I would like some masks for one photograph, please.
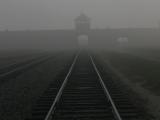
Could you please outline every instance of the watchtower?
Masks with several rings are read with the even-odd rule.
[[[82,46],[87,46],[88,44],[88,37],[91,25],[91,23],[90,18],[83,13],[81,13],[80,16],[78,16],[75,20],[75,28],[78,39],[78,44]]]
[[[90,18],[83,13],[81,13],[81,15],[76,18],[75,21],[75,28],[77,32],[79,35],[84,34],[88,34],[88,33],[90,29]]]

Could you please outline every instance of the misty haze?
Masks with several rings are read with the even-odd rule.
[[[38,0],[0,0],[0,119],[3,120],[160,120],[160,61],[160,1],[156,0],[135,0],[133,1],[125,0]]]

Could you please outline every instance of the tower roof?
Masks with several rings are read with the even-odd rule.
[[[81,13],[80,16],[79,16],[74,20],[77,21],[90,21],[90,18],[86,15],[83,13]]]

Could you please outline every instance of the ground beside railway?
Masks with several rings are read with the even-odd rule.
[[[138,99],[134,99],[135,103],[138,104],[142,105],[143,109],[146,109],[148,113],[152,115],[158,120],[160,119],[160,102],[159,104],[160,98],[160,87],[159,89],[160,81],[159,71],[160,69],[160,62],[156,61],[153,61],[149,59],[144,59],[146,58],[136,56],[131,54],[119,52],[107,51],[102,51],[97,54],[97,55],[101,61],[105,64],[106,67],[110,67],[111,69],[122,81],[124,83],[132,89],[133,92],[136,93],[131,95],[135,97],[133,98],[139,97]]]
[[[14,63],[18,63],[26,61],[30,59],[32,59],[44,54],[44,55],[48,52],[29,51],[8,51],[4,50],[6,51],[0,51],[0,69]]]
[[[150,49],[146,48],[135,48],[137,49],[133,48],[131,48],[124,50],[124,51],[131,54],[136,55],[140,57],[142,57],[150,60],[157,61],[159,60],[160,62],[160,56],[159,52],[160,54],[160,49],[158,48],[148,48]]]
[[[65,52],[65,54],[64,55],[60,55],[57,57],[51,59],[27,71],[20,75],[16,78],[15,79],[11,79],[4,83],[4,84],[0,86],[0,119],[3,120],[24,120],[24,118],[28,118],[30,116],[31,112],[31,108],[32,106],[38,98],[44,91],[48,86],[51,81],[53,81],[55,76],[64,68],[65,64],[69,64],[67,63],[72,59],[73,53],[74,52]]]

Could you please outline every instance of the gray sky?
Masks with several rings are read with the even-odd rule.
[[[157,26],[158,22],[160,19],[160,0],[0,0],[0,29],[27,29],[64,29],[73,28],[73,19],[83,11],[85,13],[92,19],[92,27],[104,28],[108,26],[113,27],[153,27]]]

